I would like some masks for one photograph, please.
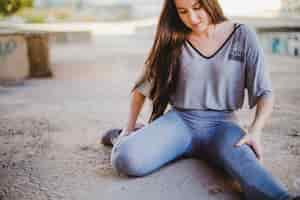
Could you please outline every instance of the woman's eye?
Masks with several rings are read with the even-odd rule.
[[[194,5],[193,9],[196,10],[198,10],[202,8],[201,4],[199,3],[195,5]]]
[[[184,14],[188,12],[184,10],[179,10],[179,12],[178,10],[179,14]]]

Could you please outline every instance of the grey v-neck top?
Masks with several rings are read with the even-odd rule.
[[[248,93],[248,103],[250,108],[254,107],[260,97],[266,98],[272,96],[272,88],[269,73],[265,64],[263,51],[259,44],[257,36],[254,30],[243,24],[235,25],[235,29],[219,49],[212,55],[208,57],[204,55],[198,50],[187,40],[182,47],[180,72],[178,86],[174,94],[171,95],[169,103],[175,107],[185,109],[214,110],[237,110],[243,106],[244,98],[246,89]],[[137,88],[139,92],[148,97],[151,89],[151,82],[146,81]]]

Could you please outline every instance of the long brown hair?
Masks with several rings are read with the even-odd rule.
[[[165,0],[162,11],[160,15],[153,45],[151,49],[148,57],[145,62],[145,67],[144,72],[140,79],[136,83],[132,90],[133,91],[143,83],[147,81],[151,82],[151,88],[149,97],[152,101],[152,112],[149,121],[150,122],[154,120],[163,114],[169,102],[170,95],[176,91],[180,66],[180,58],[182,45],[183,45],[186,38],[191,31],[181,20],[179,16],[175,5],[174,0]],[[227,20],[217,0],[198,0],[211,18],[211,23],[216,24]]]

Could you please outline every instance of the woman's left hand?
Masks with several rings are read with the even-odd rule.
[[[260,132],[248,131],[242,138],[235,146],[240,146],[244,144],[249,145],[252,150],[254,150],[254,154],[255,153],[258,160],[262,161],[262,151],[260,139]]]

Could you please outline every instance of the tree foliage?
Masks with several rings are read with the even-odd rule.
[[[32,7],[34,2],[34,0],[0,0],[0,14],[7,15],[8,15],[12,14],[25,7]]]

